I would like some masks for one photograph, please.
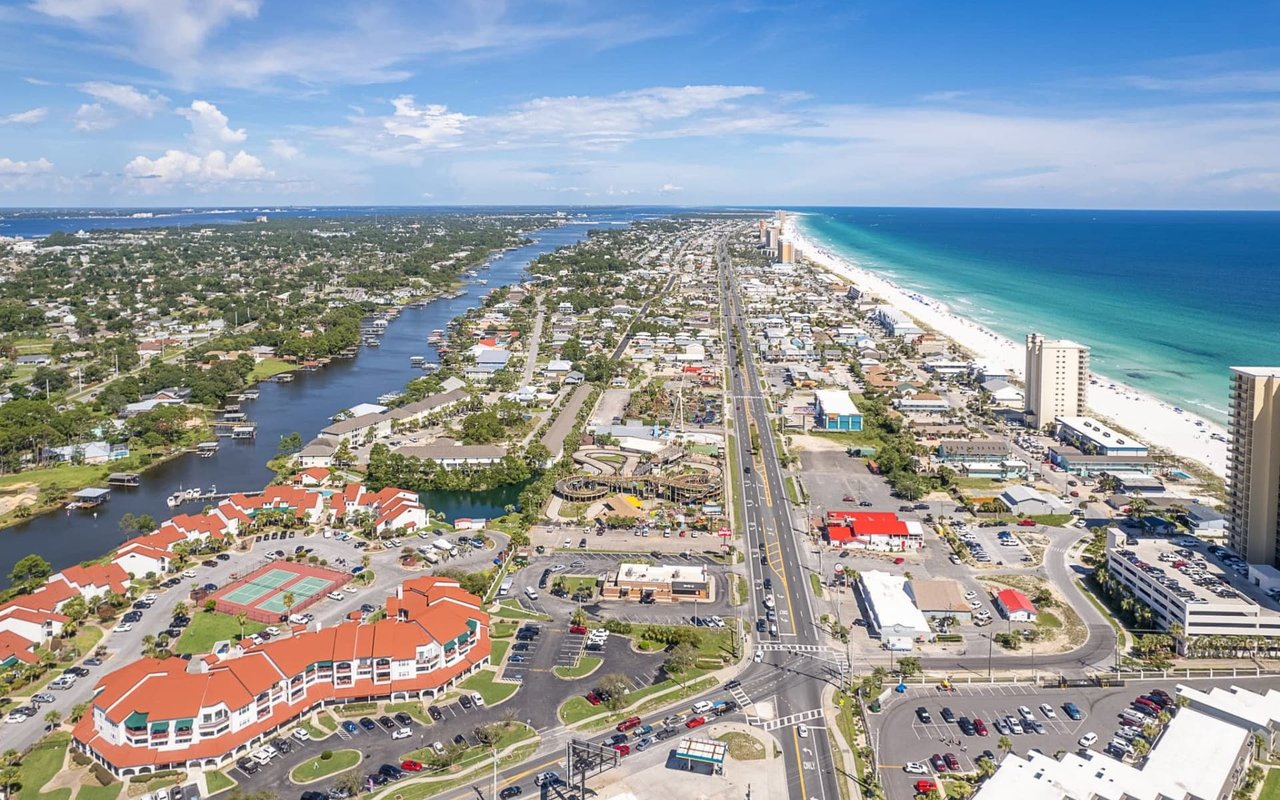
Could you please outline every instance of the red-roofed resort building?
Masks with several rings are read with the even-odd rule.
[[[75,745],[119,777],[175,768],[219,766],[250,751],[314,708],[338,703],[435,697],[488,663],[490,655],[489,620],[479,600],[450,579],[430,576],[408,580],[386,601],[387,617],[373,624],[349,621],[252,646],[234,645],[226,655],[167,659],[144,658],[105,676],[97,684],[91,707],[74,729]]]

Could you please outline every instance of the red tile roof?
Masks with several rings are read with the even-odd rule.
[[[14,657],[23,662],[29,664],[35,663],[38,659],[34,652],[35,642],[29,641],[23,637],[11,631],[0,631],[0,663]]]

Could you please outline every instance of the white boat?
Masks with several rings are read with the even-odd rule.
[[[410,357],[410,361],[411,365],[420,367],[425,361],[425,357],[419,355],[415,355]]]

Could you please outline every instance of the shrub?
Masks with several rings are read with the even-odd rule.
[[[107,769],[100,764],[93,763],[90,768],[90,773],[96,782],[101,786],[109,786],[115,779]]]
[[[333,756],[333,752],[330,750],[324,750],[320,755],[321,761],[330,760]]]

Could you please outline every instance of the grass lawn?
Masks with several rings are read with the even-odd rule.
[[[729,494],[732,518],[735,523],[742,525],[745,519],[740,502],[738,487],[740,471],[736,443],[736,437],[728,434],[725,449],[728,461],[730,478],[726,482],[725,491]]]
[[[855,431],[828,431],[815,429],[808,431],[809,435],[819,436],[837,442],[848,447],[870,447],[880,449],[884,447],[885,443],[879,432],[874,430]],[[860,399],[855,395],[855,404]]]
[[[282,373],[297,369],[296,365],[278,359],[268,358],[256,364],[246,378],[247,383],[258,382]]]
[[[320,728],[309,721],[304,719],[300,723],[300,727],[308,733],[312,740],[318,741],[326,737],[329,732]]]
[[[486,705],[493,705],[507,699],[516,692],[519,687],[519,683],[499,683],[494,680],[496,672],[485,670],[472,675],[460,684],[463,689],[479,693],[484,700]]]
[[[1273,768],[1268,771],[1259,796],[1259,800],[1280,800],[1280,768]]]
[[[501,664],[509,648],[511,643],[506,641],[491,641],[491,664],[496,665]]]
[[[519,623],[510,621],[503,621],[499,620],[492,623],[490,630],[490,639],[504,639],[512,637],[515,633],[519,626]]]
[[[735,606],[745,604],[748,593],[745,578],[735,573],[730,573],[730,604]]]
[[[338,722],[332,716],[323,712],[316,715],[316,723],[320,728],[331,733],[336,730]]]
[[[955,477],[952,481],[955,485],[963,489],[973,490],[977,492],[996,493],[1003,487],[1003,482],[988,478]]]
[[[220,772],[211,772],[206,774],[206,781],[210,795],[236,786],[236,782],[224,773]],[[83,790],[81,794],[83,797]]]
[[[811,586],[816,597],[823,597],[823,589],[821,583],[821,577],[816,573],[811,572],[809,575]]]
[[[426,725],[433,724],[429,714],[424,711],[421,703],[414,701],[387,704],[384,708],[386,713],[392,715],[403,712],[408,714],[421,724]]]
[[[290,779],[297,783],[307,782],[317,780],[355,767],[361,761],[361,755],[358,750],[344,749],[333,751],[330,759],[324,759],[322,754],[311,758],[296,766],[290,773]]]
[[[508,727],[501,723],[496,723],[501,729],[496,746],[499,751],[523,741],[536,737],[536,732],[527,725],[517,722]],[[487,758],[490,751],[487,746],[469,748],[455,763],[455,766],[464,767],[482,758]],[[428,747],[413,751],[405,755],[405,758],[426,762],[432,757],[433,751]]]
[[[788,499],[793,505],[801,505],[803,501],[796,483],[796,478],[793,476],[788,476],[785,481],[784,484]]]
[[[402,800],[421,800],[425,798],[437,796],[453,788],[473,782],[475,772],[470,774],[443,780],[423,780],[419,782],[400,782],[394,794]],[[499,770],[526,761],[536,752],[538,745],[536,741],[515,746],[509,754],[499,757],[498,762]],[[483,753],[459,763],[455,768],[460,771],[467,768],[475,769],[478,764],[486,764],[489,759],[489,751],[486,747]]]
[[[208,653],[216,642],[223,640],[234,640],[240,637],[242,628],[233,616],[215,612],[209,613],[201,611],[192,615],[192,621],[179,638],[175,648],[177,653]],[[268,625],[248,620],[243,627],[243,634],[247,636],[264,629]]]
[[[596,656],[583,656],[576,667],[563,667],[561,666],[553,667],[553,674],[560,678],[568,680],[572,680],[584,677],[598,668],[604,659]]]
[[[17,783],[22,786],[15,796],[19,800],[33,800],[38,797],[69,797],[70,789],[61,789],[46,795],[41,795],[40,789],[62,770],[71,735],[65,732],[59,732],[51,735],[35,745],[28,755],[24,756],[18,769]]]
[[[728,752],[731,757],[737,760],[763,760],[766,756],[766,748],[754,737],[747,734],[735,732],[729,732],[716,737],[717,740],[728,744]]]
[[[119,796],[123,784],[117,782],[113,782],[105,787],[93,783],[82,785],[77,795],[78,800],[116,800]]]
[[[1032,517],[1037,523],[1048,526],[1065,526],[1070,524],[1076,518],[1072,515],[1068,514],[1059,514],[1055,515],[1044,515]]]
[[[598,579],[594,576],[567,575],[563,577],[564,587],[570,595],[580,592],[594,595]]]
[[[641,713],[650,708],[660,705],[664,705],[682,698],[704,691],[714,685],[714,679],[694,680],[704,674],[704,671],[694,669],[686,677],[686,681],[690,681],[683,690],[667,694],[655,699],[652,696],[678,686],[677,682],[669,679],[658,684],[627,695],[628,707],[645,699],[649,700],[623,713],[611,714],[597,725],[602,727],[610,725],[627,716]],[[606,712],[605,706],[593,706],[581,695],[577,695],[562,703],[558,711],[559,717],[564,723],[571,725],[582,720]]]
[[[1039,611],[1037,615],[1036,622],[1037,626],[1049,629],[1056,629],[1062,626],[1061,620],[1050,611]]]

